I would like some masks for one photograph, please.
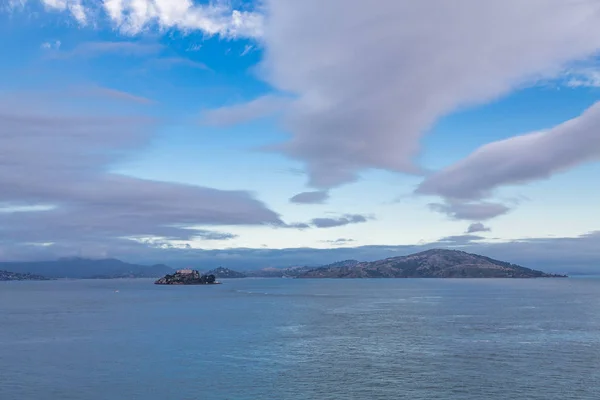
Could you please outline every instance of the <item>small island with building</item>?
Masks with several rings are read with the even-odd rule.
[[[183,270],[178,270],[173,274],[169,274],[155,281],[155,284],[160,285],[206,285],[221,284],[216,279],[215,275],[211,274],[206,275],[202,275],[199,271],[190,269],[181,269]]]

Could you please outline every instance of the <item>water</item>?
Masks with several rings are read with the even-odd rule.
[[[137,399],[143,400],[372,399],[450,400],[513,399],[542,400],[598,399],[600,389],[600,279],[508,280],[323,280],[251,279],[231,280],[220,286],[171,287],[155,286],[148,280],[17,282],[0,284],[0,400],[102,400]]]

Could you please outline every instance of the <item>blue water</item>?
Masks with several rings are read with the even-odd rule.
[[[219,286],[167,287],[154,285],[148,280],[105,280],[1,283],[0,288],[0,400],[125,399],[161,400],[308,399],[445,399],[498,399],[559,400],[600,398],[600,279],[508,280],[322,280],[254,279],[230,280]]]

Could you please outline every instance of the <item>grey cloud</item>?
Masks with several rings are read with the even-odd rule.
[[[555,174],[586,162],[600,159],[600,103],[596,103],[580,116],[543,132],[536,132],[488,144],[480,148],[464,159],[427,178],[417,189],[417,193],[441,196],[456,199],[478,199],[489,196],[495,188],[504,185],[525,183],[535,180],[548,178]]]
[[[445,237],[437,241],[436,243],[442,244],[450,246],[463,246],[479,240],[485,239],[484,237],[476,235],[457,235]]]
[[[245,123],[256,119],[269,116],[277,113],[281,111],[289,104],[290,100],[284,97],[271,95],[265,95],[246,103],[242,103],[204,111],[202,117],[202,122],[209,125],[222,126],[228,126]]]
[[[280,227],[296,229],[323,228],[321,229],[337,227],[348,225],[360,223],[364,223],[373,218],[372,216],[367,216],[359,214],[344,214],[344,215],[337,217],[330,218],[326,217],[320,218],[314,218],[307,223],[294,223],[282,225]]]
[[[467,230],[467,233],[488,232],[492,231],[491,230],[490,228],[479,222],[475,223],[470,224]]]
[[[296,195],[290,198],[290,202],[300,204],[321,204],[325,202],[329,197],[328,191],[313,191],[311,192],[303,192]]]
[[[299,229],[306,229],[311,228],[311,225],[307,223],[293,223],[285,225],[286,228]]]
[[[474,203],[464,202],[448,202],[446,203],[433,203],[429,204],[430,209],[437,212],[445,214],[454,219],[461,220],[468,220],[481,221],[490,219],[505,214],[510,211],[510,208],[500,203],[486,202],[478,202]]]
[[[316,218],[311,220],[312,225],[318,228],[329,228],[343,226],[351,224],[362,223],[367,222],[369,218],[363,215],[357,214],[347,214],[337,218]]]
[[[99,114],[82,115],[64,111],[60,104],[40,104],[33,100],[28,105],[0,100],[0,203],[5,209],[0,215],[0,242],[16,245],[20,243],[53,243],[60,248],[73,248],[79,245],[99,249],[109,245],[118,250],[128,238],[160,237],[168,239],[184,239],[228,240],[231,235],[196,228],[200,226],[231,225],[283,224],[278,215],[244,191],[228,191],[202,187],[141,179],[108,172],[112,166],[148,143],[154,131],[154,121],[142,115],[125,117]],[[37,211],[10,212],[10,208],[24,205],[47,205],[46,209]],[[125,115],[129,110],[121,110]]]
[[[375,168],[412,173],[422,172],[413,162],[419,151],[419,139],[441,117],[457,109],[488,102],[540,78],[555,76],[573,61],[587,58],[600,50],[600,3],[592,1],[536,0],[508,0],[496,1],[466,0],[458,2],[381,0],[374,8],[370,3],[357,0],[331,0],[324,6],[320,0],[268,0],[265,33],[265,59],[261,68],[262,76],[278,90],[295,95],[297,100],[285,111],[284,126],[292,135],[292,139],[277,149],[306,164],[311,186],[324,189],[355,180],[361,170]]]
[[[356,241],[354,239],[340,238],[333,240],[327,240],[321,242],[332,244],[335,245],[343,245],[351,243]]]

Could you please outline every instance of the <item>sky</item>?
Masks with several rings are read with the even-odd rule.
[[[190,0],[0,0],[0,205],[0,260],[40,260],[66,256],[113,257],[139,262],[198,263],[258,267],[321,264],[343,258],[367,260],[405,254],[433,247],[455,248],[557,271],[600,269],[600,73],[600,2],[588,0],[469,0],[459,2],[384,0],[375,3],[355,0],[194,1]]]

